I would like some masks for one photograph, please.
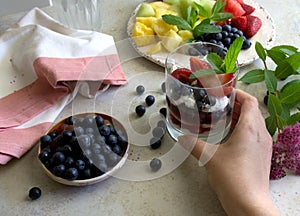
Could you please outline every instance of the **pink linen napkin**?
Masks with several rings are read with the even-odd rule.
[[[92,31],[77,30],[68,28],[60,24],[39,9],[35,8],[27,14],[14,26],[6,31],[0,38],[0,75],[1,79],[0,92],[0,164],[5,164],[14,157],[19,158],[35,145],[41,135],[45,134],[63,108],[70,102],[78,90],[76,81],[95,82],[99,84],[95,85],[99,88],[101,84],[118,85],[126,84],[127,82],[125,75],[121,67],[114,41],[112,36]],[[88,92],[89,95],[96,92]]]

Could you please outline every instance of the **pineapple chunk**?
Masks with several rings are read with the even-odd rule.
[[[163,49],[162,42],[160,41],[158,42],[149,49],[147,53],[151,55],[162,51]]]
[[[153,25],[154,21],[158,18],[152,17],[136,17],[136,22],[138,22],[142,23],[148,27],[153,29]]]
[[[156,1],[149,3],[153,8],[155,10],[158,8],[169,9],[169,8],[171,5],[167,3],[160,1]]]
[[[136,22],[133,29],[132,33],[132,37],[135,42],[137,46],[145,46],[155,42],[155,38],[153,29],[148,27],[144,24],[139,22]]]
[[[166,35],[162,37],[160,37],[161,39],[162,44],[166,50],[170,52],[180,45],[182,42],[182,38],[178,35],[176,31],[172,30],[170,30],[167,35]]]
[[[155,33],[159,36],[164,36],[168,35],[170,30],[172,30],[176,32],[178,31],[178,27],[174,25],[170,25],[163,21],[162,18],[160,18],[156,19],[153,23],[153,29]]]
[[[187,30],[180,30],[179,32],[178,30],[178,35],[181,37],[183,42],[186,42],[187,40],[194,39],[193,34],[191,31]]]

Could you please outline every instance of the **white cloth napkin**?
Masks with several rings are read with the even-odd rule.
[[[19,158],[37,143],[39,137],[45,133],[62,110],[72,99],[79,89],[75,87],[78,80],[87,83],[91,83],[98,88],[102,85],[120,85],[128,83],[121,67],[114,41],[112,36],[93,31],[86,31],[67,28],[53,19],[38,8],[34,8],[17,23],[0,36],[0,76],[1,80],[0,91],[0,164],[5,164],[14,157]],[[96,91],[84,93],[89,96]]]

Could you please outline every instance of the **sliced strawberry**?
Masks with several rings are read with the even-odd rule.
[[[189,69],[185,68],[179,68],[174,71],[173,70],[172,76],[176,78],[178,80],[184,83],[191,83],[190,77],[192,73],[193,72]]]
[[[231,13],[233,16],[234,17],[241,16],[246,13],[245,12],[240,3],[236,0],[227,0],[226,3],[225,8],[224,6],[224,11],[227,12]]]
[[[241,5],[245,12],[244,16],[252,14],[255,10],[255,8],[250,5],[243,3]]]
[[[237,28],[243,32],[246,31],[247,27],[247,17],[245,16],[238,16],[240,17],[235,17],[231,19],[231,24],[232,26]]]
[[[262,23],[261,19],[255,16],[251,15],[247,15],[246,18],[247,16],[247,28],[244,32],[244,34],[246,38],[250,38],[252,37],[258,32],[262,25]]]
[[[229,73],[227,74],[209,75],[207,76],[199,77],[199,79],[203,87],[207,88],[207,90],[206,90],[208,94],[213,95],[217,97],[222,97],[227,95],[230,94],[233,89],[233,87],[235,83],[233,82],[229,82],[234,78],[234,74],[233,73]],[[215,88],[218,86],[220,86],[219,88]]]
[[[197,72],[195,71],[206,69],[210,69],[211,67],[209,63],[196,57],[192,57],[194,56],[190,57],[190,63],[191,71],[193,72]]]
[[[244,1],[242,0],[237,0],[240,4],[244,4]]]

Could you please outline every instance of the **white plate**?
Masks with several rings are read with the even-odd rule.
[[[262,26],[255,36],[254,36],[249,40],[252,42],[252,46],[246,50],[242,50],[238,58],[239,66],[244,66],[250,64],[258,58],[255,49],[255,42],[258,41],[266,48],[270,48],[273,44],[275,39],[275,28],[274,23],[272,18],[266,9],[258,3],[253,0],[245,0],[245,3],[253,6],[256,10],[251,14],[260,18],[262,22]],[[164,66],[165,60],[169,52],[165,51],[150,55],[146,52],[155,44],[147,45],[149,46],[138,47],[135,43],[131,36],[132,31],[135,23],[136,14],[141,4],[139,4],[133,12],[128,22],[127,28],[127,32],[129,36],[131,42],[133,46],[140,55],[153,62],[159,65]]]

